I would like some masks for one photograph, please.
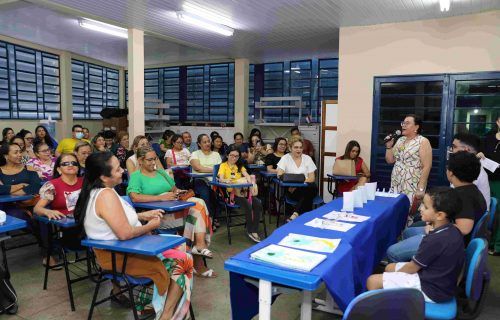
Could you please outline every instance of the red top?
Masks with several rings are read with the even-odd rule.
[[[47,186],[45,192],[50,193],[52,190],[53,199],[50,205],[52,210],[56,210],[66,215],[73,213],[77,201],[82,187],[83,181],[82,177],[77,177],[77,183],[73,185],[70,185],[64,182],[60,176],[59,178],[53,179],[46,183]],[[41,193],[41,197],[45,198]],[[49,186],[50,183],[53,186]]]
[[[358,180],[341,180],[336,182],[338,183],[336,184],[339,196],[342,196],[343,192],[349,192],[358,182]],[[355,174],[358,175],[358,174],[362,173],[362,169],[363,159],[360,157],[358,157],[355,163]],[[343,156],[339,156],[341,157],[337,157],[337,159],[343,159]]]

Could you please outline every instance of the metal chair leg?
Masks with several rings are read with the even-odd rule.
[[[65,249],[61,249],[62,253],[64,267],[66,279],[67,287],[70,300],[71,310],[74,311],[75,311],[74,297],[73,298],[72,286],[69,271],[69,266],[67,256],[65,251],[63,250]]]
[[[190,316],[191,320],[195,320],[195,318],[194,311],[192,307],[192,303],[191,302],[189,308]]]
[[[225,207],[224,205],[226,216],[226,223],[227,227],[228,239],[229,245],[231,245],[231,235],[230,231],[231,225],[230,212],[226,205]]]
[[[126,277],[125,275],[123,278],[123,279],[127,287],[128,292],[129,294],[129,298],[131,302],[131,306],[134,317],[135,320],[139,320],[139,316],[138,316],[135,304],[135,301],[133,293],[133,286],[131,286]]]
[[[102,279],[100,279],[96,282],[96,286],[91,304],[88,317],[88,320],[91,320],[92,318],[93,312],[97,298],[99,291],[100,286],[102,281]]]

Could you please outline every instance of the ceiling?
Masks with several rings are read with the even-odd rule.
[[[439,0],[167,0],[29,0],[30,3],[24,2],[8,6],[0,11],[0,33],[70,51],[120,65],[126,65],[126,41],[90,31],[85,31],[76,24],[76,17],[82,16],[97,19],[123,27],[134,27],[145,31],[145,64],[177,63],[245,57],[254,62],[265,62],[315,57],[336,57],[338,50],[338,31],[340,27],[366,25],[447,17],[500,9],[500,0],[452,0],[450,12],[439,11]],[[232,37],[226,37],[186,25],[176,18],[174,12],[182,9],[182,4],[186,1],[219,13],[234,21],[236,31]]]

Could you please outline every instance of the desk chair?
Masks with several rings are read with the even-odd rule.
[[[339,197],[338,189],[337,185],[338,185],[339,180],[357,180],[360,178],[356,176],[344,176],[329,174],[327,174],[327,188],[328,192],[332,195],[332,200],[338,197]]]
[[[343,315],[343,320],[361,320],[384,319],[413,320],[419,320],[424,319],[424,313],[425,307],[424,298],[421,292],[416,289],[400,288],[402,289],[383,289],[368,291],[359,295],[353,300],[349,304]]]
[[[231,228],[241,226],[245,226],[246,222],[244,221],[236,223],[233,223],[233,219],[239,217],[245,217],[245,213],[237,214],[232,213],[235,209],[239,209],[241,207],[235,204],[231,204],[229,200],[230,200],[229,195],[225,187],[219,186],[215,186],[218,190],[215,192],[216,196],[216,202],[224,208],[225,217],[227,229],[228,239],[229,244],[231,245]],[[212,181],[217,181],[217,175],[219,170],[220,164],[214,166],[213,171],[212,177]],[[262,214],[260,222],[263,224],[264,232],[265,237],[267,237],[267,230],[265,222],[264,214]]]
[[[488,221],[490,213],[486,211],[476,224],[475,224],[471,234],[471,239],[479,238],[488,239]]]
[[[471,241],[466,250],[465,273],[465,282],[464,299],[458,298],[458,304],[456,298],[444,303],[425,303],[425,318],[432,320],[445,320],[458,318],[463,319],[473,319],[478,316],[484,304],[484,297],[488,287],[490,278],[487,268],[487,240],[480,238],[476,238]]]

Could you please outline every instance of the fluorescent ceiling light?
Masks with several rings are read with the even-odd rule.
[[[224,25],[218,24],[213,23],[202,18],[195,16],[183,11],[176,12],[178,19],[179,19],[185,22],[207,30],[218,33],[225,36],[232,36],[235,30],[231,28]]]
[[[219,25],[221,24],[230,27],[234,28],[236,27],[233,21],[229,17],[225,16],[213,11],[204,8],[188,2],[185,2],[182,7],[183,11]]]
[[[438,1],[440,2],[440,9],[442,12],[446,12],[449,11],[451,3],[451,0],[442,0]]]
[[[79,25],[84,28],[105,33],[123,38],[128,38],[128,30],[124,28],[119,27],[109,24],[94,20],[85,18],[81,18],[80,20],[79,18]]]

